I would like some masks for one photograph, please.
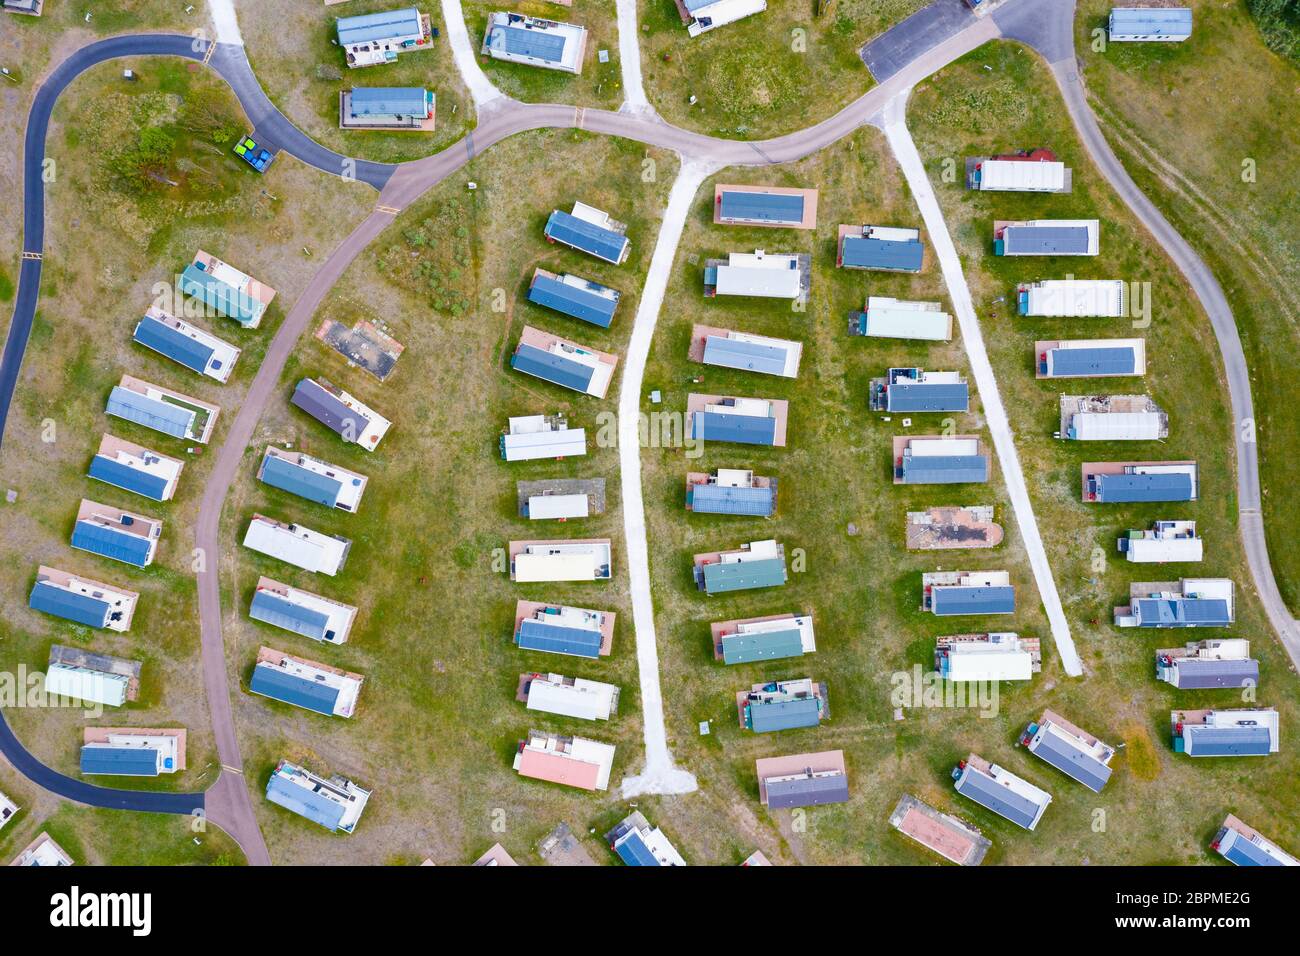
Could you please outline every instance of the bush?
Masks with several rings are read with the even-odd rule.
[[[151,174],[161,173],[171,160],[176,144],[173,135],[164,128],[154,126],[141,129],[135,142],[121,149],[109,159],[110,169],[130,186],[138,189],[147,185]]]
[[[1255,20],[1265,43],[1272,50],[1291,59],[1300,61],[1300,0],[1247,0],[1247,6]]]

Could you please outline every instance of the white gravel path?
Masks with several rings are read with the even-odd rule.
[[[1083,667],[1074,644],[1035,517],[1010,426],[985,345],[961,264],[921,159],[904,121],[909,88],[892,99],[872,122],[882,127],[918,206],[935,251],[960,326],[962,337],[1015,515],[1063,668],[1070,676],[1082,676]]]
[[[462,79],[469,91],[476,108],[480,109],[495,100],[503,99],[504,95],[489,80],[478,62],[475,47],[471,44],[462,7],[461,0],[440,0],[446,35],[452,51],[453,60]]]
[[[644,90],[640,50],[639,46],[638,9],[637,0],[617,0],[618,52],[624,95],[623,111],[647,113],[655,113]]]
[[[693,199],[704,179],[718,169],[715,165],[685,159],[673,185],[657,239],[626,354],[619,403],[619,451],[623,508],[647,761],[641,774],[624,778],[621,789],[624,798],[644,794],[682,794],[698,789],[694,775],[675,766],[667,742],[651,587],[641,475],[639,421],[645,367],[674,259]]]
[[[216,42],[243,46],[244,42],[238,25],[234,0],[208,0],[208,9],[216,34]]]

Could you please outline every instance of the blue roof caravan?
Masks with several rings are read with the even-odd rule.
[[[89,627],[125,633],[129,630],[139,596],[136,592],[113,586],[77,574],[42,565],[37,570],[36,580],[29,596],[29,608]]]
[[[957,792],[995,813],[1028,830],[1034,830],[1052,799],[1051,794],[973,753],[957,765],[952,774]]]
[[[186,769],[186,730],[178,728],[142,728],[86,727],[83,731],[83,745],[80,752],[80,772],[84,775],[107,775],[153,777],[165,774],[172,774]]]
[[[1168,7],[1147,6],[1143,7],[1112,7],[1108,20],[1108,39],[1115,42],[1181,42],[1190,38],[1193,30],[1193,10],[1189,7]]]
[[[354,715],[364,678],[360,674],[351,673],[320,663],[281,652],[268,647],[261,647],[248,686],[250,692],[323,715],[349,718]]]
[[[1156,678],[1178,689],[1208,689],[1253,687],[1258,685],[1260,674],[1259,662],[1250,656],[1250,644],[1248,640],[1231,638],[1218,638],[1189,642],[1182,647],[1157,649],[1155,653]]]
[[[714,200],[714,225],[740,225],[811,230],[816,228],[818,191],[814,189],[726,184],[716,184]]]
[[[387,11],[336,18],[337,44],[343,48],[347,65],[351,68],[379,65],[394,62],[400,53],[426,46],[431,30],[429,18],[413,7]]]
[[[390,421],[345,391],[324,379],[303,378],[298,382],[291,398],[291,403],[336,433],[347,443],[354,443],[366,451],[373,450],[391,427]]]
[[[151,306],[136,326],[133,337],[136,342],[199,374],[204,375],[224,384],[228,380],[241,350],[204,330]]]
[[[772,809],[798,808],[848,802],[849,796],[848,780],[843,751],[837,750],[757,759],[755,767],[758,780],[760,803]]]
[[[88,469],[88,477],[156,501],[170,500],[175,492],[184,462],[105,433]]]
[[[712,366],[788,378],[797,377],[803,347],[800,342],[696,324],[692,328],[688,356],[693,361]]]
[[[1016,608],[1015,593],[1006,570],[970,572],[963,571],[929,572],[922,575],[922,610],[940,616],[1014,613]]]
[[[1034,345],[1035,373],[1038,379],[1057,378],[1123,376],[1139,377],[1146,374],[1146,357],[1145,340],[1140,338],[1123,339],[1065,340],[1039,340]]]
[[[843,268],[912,273],[919,273],[923,267],[924,247],[918,229],[864,225],[841,225],[839,228],[837,266]]]
[[[325,506],[351,512],[357,511],[368,480],[365,476],[296,451],[284,451],[268,444],[258,469],[257,478],[268,485]]]
[[[337,644],[346,643],[357,613],[357,608],[262,576],[258,581],[250,605],[249,614],[250,618],[322,643]]]
[[[1174,627],[1226,627],[1235,621],[1234,588],[1232,580],[1223,578],[1183,579],[1178,582],[1135,582],[1130,585],[1129,604],[1114,609],[1114,622],[1117,627],[1169,628]]]
[[[1230,813],[1211,842],[1211,849],[1236,866],[1300,866],[1300,861]]]
[[[904,436],[896,436],[893,442],[893,483],[914,485],[927,484],[963,484],[988,482],[989,474],[989,458],[978,436],[972,435],[940,436]]]
[[[869,387],[869,407],[874,411],[890,413],[965,412],[969,411],[969,386],[958,371],[928,372],[919,368],[889,368],[884,377],[872,378]]]
[[[337,776],[326,779],[303,767],[282,759],[271,774],[266,787],[266,799],[333,832],[352,833],[360,819],[371,793],[345,778]]]
[[[728,666],[797,657],[817,652],[812,614],[785,613],[747,619],[716,622],[710,625],[710,636],[715,659]]]
[[[609,328],[621,296],[619,291],[578,276],[567,274],[558,275],[538,267],[535,271],[527,295],[528,301],[603,328]]]
[[[648,821],[640,811],[635,811],[604,835],[610,847],[627,866],[686,866],[685,861],[659,827],[651,827]]]
[[[589,609],[521,600],[516,605],[513,640],[520,649],[596,659],[611,654],[615,619],[615,613]]]
[[[511,12],[494,12],[489,15],[481,49],[481,55],[509,62],[555,70],[577,75],[582,71],[588,33],[584,26],[538,18]]]
[[[276,295],[275,290],[201,249],[179,277],[177,285],[179,291],[198,300],[207,311],[233,319],[245,328],[252,329],[259,326],[267,308]]]
[[[763,517],[771,517],[776,511],[777,479],[754,475],[751,470],[719,468],[712,476],[706,473],[687,473],[685,509],[694,513]]]
[[[73,548],[91,553],[140,568],[148,567],[153,562],[162,530],[162,521],[83,498],[74,524],[71,542]]]
[[[1198,500],[1199,491],[1199,473],[1196,461],[1134,461],[1130,462],[1084,462],[1081,466],[1082,501],[1088,503],[1186,502]]]
[[[173,438],[205,444],[210,440],[220,410],[218,406],[161,386],[154,385],[124,374],[120,383],[111,390],[106,406],[106,414],[152,429]]]
[[[821,721],[829,717],[826,685],[807,678],[790,680],[758,682],[747,691],[739,691],[736,695],[737,710],[741,728],[763,733],[818,726]]]
[[[341,129],[399,131],[431,131],[435,129],[436,99],[432,91],[417,87],[355,87],[340,92],[339,124]]]
[[[689,421],[688,437],[699,442],[717,441],[778,447],[785,447],[788,415],[788,401],[690,393],[687,400],[687,413]]]
[[[572,212],[568,213],[556,209],[552,212],[545,227],[544,234],[548,241],[562,244],[615,265],[622,264],[628,256],[630,244],[625,234],[626,226],[613,220],[609,214],[579,202],[575,202]]]
[[[997,221],[994,226],[994,253],[999,256],[1096,256],[1099,251],[1099,235],[1100,225],[1098,220],[1032,220],[1013,222]]]
[[[1116,752],[1114,747],[1103,742],[1052,711],[1045,710],[1039,720],[1029,724],[1021,739],[1021,743],[1028,751],[1095,792],[1101,792],[1113,772],[1109,765]]]
[[[617,356],[596,350],[526,325],[521,332],[519,341],[510,359],[510,365],[515,370],[565,388],[598,398],[604,398],[611,383],[618,360]]]
[[[1173,751],[1197,758],[1260,756],[1267,756],[1278,751],[1279,729],[1279,714],[1275,708],[1240,708],[1221,710],[1172,710],[1170,717]]]

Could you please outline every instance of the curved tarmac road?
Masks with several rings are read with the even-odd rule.
[[[62,61],[36,93],[29,115],[24,148],[24,249],[14,313],[0,366],[0,440],[30,333],[38,299],[44,234],[44,185],[40,173],[52,107],[66,87],[85,70],[111,59],[129,56],[176,56],[208,64],[229,84],[253,125],[258,139],[332,175],[357,179],[381,190],[380,206],[332,252],[282,323],[219,450],[200,505],[194,543],[209,557],[210,568],[199,575],[201,650],[204,681],[222,772],[206,795],[159,794],[91,787],[47,769],[22,746],[0,716],[0,748],[13,764],[36,783],[68,799],[99,806],[157,812],[188,812],[201,808],[238,842],[252,864],[270,864],[269,855],[253,812],[234,725],[222,634],[218,574],[220,509],[257,422],[292,349],[321,301],[349,264],[400,210],[493,144],[528,129],[577,127],[675,150],[683,155],[727,164],[758,165],[787,162],[814,152],[859,128],[891,95],[997,35],[991,23],[984,22],[947,42],[832,117],[799,133],[762,142],[721,141],[664,124],[658,117],[495,99],[480,113],[477,128],[458,143],[430,157],[398,167],[346,158],[317,144],[290,123],[265,96],[239,44],[208,44],[178,35],[128,35],[91,43]]]
[[[394,166],[348,159],[312,142],[275,109],[256,81],[240,47],[221,45],[212,48],[189,37],[170,35],[132,35],[97,41],[64,59],[37,91],[30,109],[24,144],[24,248],[15,308],[0,364],[0,437],[1,441],[38,302],[44,242],[45,197],[42,170],[49,124],[55,103],[69,84],[84,71],[109,60],[127,56],[176,56],[207,63],[228,82],[255,128],[256,138],[325,172],[355,178],[380,190],[392,175]],[[251,811],[251,803],[237,767],[242,766],[232,717],[220,630],[219,603],[213,603],[211,613],[201,613],[207,596],[215,602],[216,572],[199,576],[204,680],[223,772],[207,794],[183,794],[120,790],[89,785],[46,768],[22,746],[0,713],[0,749],[18,770],[46,789],[74,801],[106,808],[182,814],[205,813],[239,843],[251,863],[269,863],[269,857]],[[262,393],[259,410],[294,342],[280,331],[267,354],[280,356],[273,374],[256,376],[251,394]],[[331,272],[332,256],[297,305],[313,310],[343,268]],[[215,508],[201,509],[195,544],[214,556],[219,554],[215,532],[205,536],[204,512],[218,512],[226,490],[222,488]],[[391,217],[376,213],[352,234],[373,238]],[[243,449],[256,418],[246,404],[231,431],[235,438],[244,422],[247,433],[235,449]],[[213,484],[208,484],[204,501],[212,497]],[[221,451],[228,455],[232,445],[228,440]]]
[[[1089,155],[1110,185],[1158,242],[1188,282],[1210,320],[1223,361],[1235,427],[1239,530],[1255,587],[1272,626],[1296,668],[1300,670],[1300,627],[1281,596],[1271,565],[1263,521],[1258,460],[1259,443],[1248,368],[1236,322],[1223,290],[1210,268],[1132,180],[1106,139],[1091,108],[1078,68],[1074,40],[1074,0],[1040,0],[1037,8],[1008,6],[992,14],[1004,35],[1034,47],[1047,61],[1073,123]]]
[[[318,145],[282,116],[262,91],[240,46],[218,43],[212,51],[188,36],[152,35],[116,37],[89,45],[66,59],[36,93],[25,138],[24,225],[25,247],[13,320],[0,364],[0,437],[3,429],[37,304],[44,233],[44,198],[40,170],[50,113],[59,94],[82,70],[121,56],[170,55],[206,62],[231,86],[262,140],[327,173],[360,180],[380,190],[380,205],[329,256],[282,323],[219,451],[200,506],[195,542],[215,562],[220,554],[218,532],[221,509],[253,431],[293,347],[317,307],[353,259],[387,226],[398,212],[485,149],[511,135],[532,129],[577,127],[677,151],[684,156],[729,165],[765,165],[793,161],[820,150],[866,123],[896,94],[1001,33],[1039,45],[1015,32],[1023,22],[1051,22],[1052,54],[1059,51],[1062,36],[1072,36],[1073,0],[1036,0],[1053,6],[1050,17],[1027,0],[1011,0],[992,17],[981,19],[913,61],[831,118],[794,134],[758,142],[720,140],[670,126],[655,116],[496,99],[481,110],[477,128],[460,142],[432,156],[398,166],[351,160]],[[253,812],[234,727],[222,634],[217,569],[201,573],[199,583],[204,682],[223,771],[206,795],[157,794],[92,787],[47,769],[26,751],[0,717],[0,747],[16,768],[44,788],[78,802],[119,809],[185,813],[201,808],[239,843],[252,864],[269,864],[269,856]],[[1210,314],[1228,367],[1233,404],[1239,420],[1250,417],[1249,382],[1231,314],[1216,282],[1198,258],[1136,188],[1099,134],[1075,74],[1071,83],[1061,83],[1072,115],[1098,165],[1184,270]],[[1238,441],[1243,538],[1262,596],[1277,595],[1264,548],[1254,445]],[[1283,626],[1278,628],[1277,607],[1270,607],[1270,617],[1294,658],[1299,654],[1293,622],[1282,605]],[[1061,82],[1060,62],[1047,55]],[[1214,291],[1223,305],[1211,308]]]

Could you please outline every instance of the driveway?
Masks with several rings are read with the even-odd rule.
[[[1069,676],[1080,677],[1084,672],[1062,604],[1034,511],[1006,409],[1003,403],[962,266],[941,209],[905,121],[905,109],[909,91],[904,91],[888,104],[879,121],[920,212],[959,323],[962,340],[984,410],[985,420],[1001,467],[1006,488],[1063,669]]]
[[[867,43],[860,51],[860,56],[877,83],[882,83],[937,46],[967,28],[976,17],[963,0],[937,0]]]

